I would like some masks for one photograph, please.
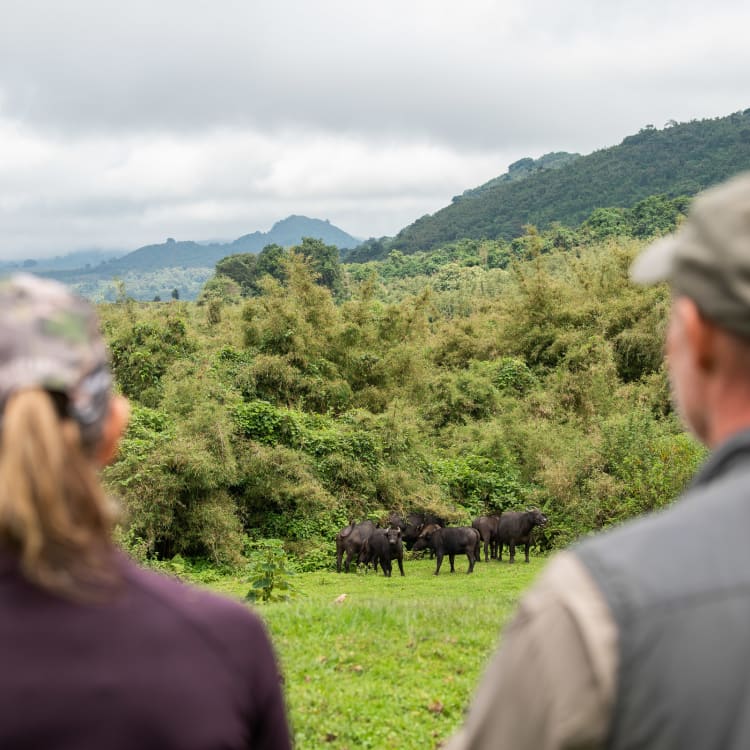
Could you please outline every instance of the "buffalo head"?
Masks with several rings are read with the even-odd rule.
[[[390,547],[395,548],[400,544],[401,540],[401,528],[391,526],[384,532],[387,540]]]

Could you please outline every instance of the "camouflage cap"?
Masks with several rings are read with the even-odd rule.
[[[89,303],[73,294],[60,283],[25,274],[18,274],[0,281],[0,413],[8,397],[17,390],[36,387],[66,395],[69,415],[81,425],[85,439],[97,430],[106,412],[112,384],[106,348],[94,309]]]
[[[731,332],[750,339],[750,172],[746,172],[699,195],[692,205],[686,220],[676,233],[660,239],[648,247],[636,259],[631,268],[631,278],[635,283],[650,284],[668,280],[674,293],[691,298],[706,317]]]

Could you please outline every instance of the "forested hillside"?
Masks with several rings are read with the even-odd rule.
[[[199,556],[230,565],[240,559],[251,538],[278,537],[308,570],[332,564],[334,533],[352,518],[383,518],[392,510],[430,509],[462,523],[484,511],[539,506],[550,517],[547,542],[560,546],[580,535],[672,501],[704,454],[683,431],[671,410],[662,359],[662,334],[668,302],[666,289],[636,289],[627,282],[626,268],[643,240],[621,235],[644,219],[680,214],[669,200],[644,200],[641,212],[594,214],[578,233],[558,228],[541,233],[531,229],[512,243],[464,241],[435,252],[412,256],[393,253],[386,262],[342,267],[337,290],[319,274],[332,259],[322,249],[273,255],[277,275],[252,276],[246,287],[226,276],[216,276],[198,303],[139,304],[125,299],[101,308],[118,384],[134,403],[133,418],[119,461],[105,475],[111,489],[123,498],[130,520],[122,542],[141,557]],[[240,259],[234,270],[255,272]]]
[[[536,169],[522,179],[497,179],[455,198],[453,203],[432,215],[422,217],[393,237],[366,245],[354,257],[360,261],[383,257],[393,248],[405,253],[428,250],[462,238],[510,239],[519,235],[526,223],[547,229],[554,221],[569,226],[577,226],[595,209],[603,207],[629,207],[654,193],[669,196],[692,195],[709,186],[750,167],[750,113],[749,109],[723,118],[670,124],[662,130],[647,126],[637,134],[627,137],[619,145],[566,161],[557,169]]]
[[[62,281],[89,299],[113,301],[124,284],[125,293],[136,299],[150,301],[157,297],[168,300],[174,290],[181,299],[195,299],[202,286],[211,275],[213,267],[221,258],[240,253],[259,253],[266,245],[275,244],[287,247],[300,243],[305,236],[342,248],[352,248],[360,242],[328,221],[293,215],[275,223],[269,232],[253,232],[228,243],[181,241],[169,238],[163,243],[145,246],[131,252],[95,265],[90,263],[86,267],[72,268],[68,264],[63,268],[49,268],[43,262],[27,261],[27,267],[42,275]]]

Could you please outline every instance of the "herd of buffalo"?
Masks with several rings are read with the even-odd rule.
[[[481,559],[481,544],[483,543],[486,563],[490,558],[501,560],[503,545],[508,545],[510,563],[514,562],[516,545],[525,545],[525,561],[529,563],[529,552],[534,528],[547,524],[547,517],[538,510],[508,511],[474,519],[471,527],[448,527],[443,519],[428,513],[411,513],[405,518],[391,514],[387,528],[379,528],[370,520],[359,523],[352,522],[338,533],[336,539],[337,559],[336,566],[339,574],[343,567],[348,573],[353,560],[357,564],[373,565],[375,570],[380,566],[386,578],[391,576],[393,559],[397,561],[401,575],[404,576],[403,559],[403,548],[416,551],[429,549],[436,559],[435,575],[439,574],[443,559],[447,554],[450,562],[451,572],[455,572],[454,563],[456,555],[466,554],[469,561],[468,573],[472,573],[476,561]]]

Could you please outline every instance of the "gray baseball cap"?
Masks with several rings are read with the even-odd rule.
[[[95,438],[108,406],[112,383],[105,343],[101,335],[95,310],[89,303],[73,294],[60,283],[25,274],[18,274],[0,281],[0,426],[4,403],[11,394],[21,389],[38,388],[65,395],[68,406],[68,415],[80,423],[85,441]]]
[[[690,297],[707,318],[731,332],[750,339],[750,172],[746,172],[701,194],[694,200],[687,218],[678,231],[651,244],[636,258],[630,270],[630,277],[636,284],[652,284],[665,281],[669,283],[675,295]]]

